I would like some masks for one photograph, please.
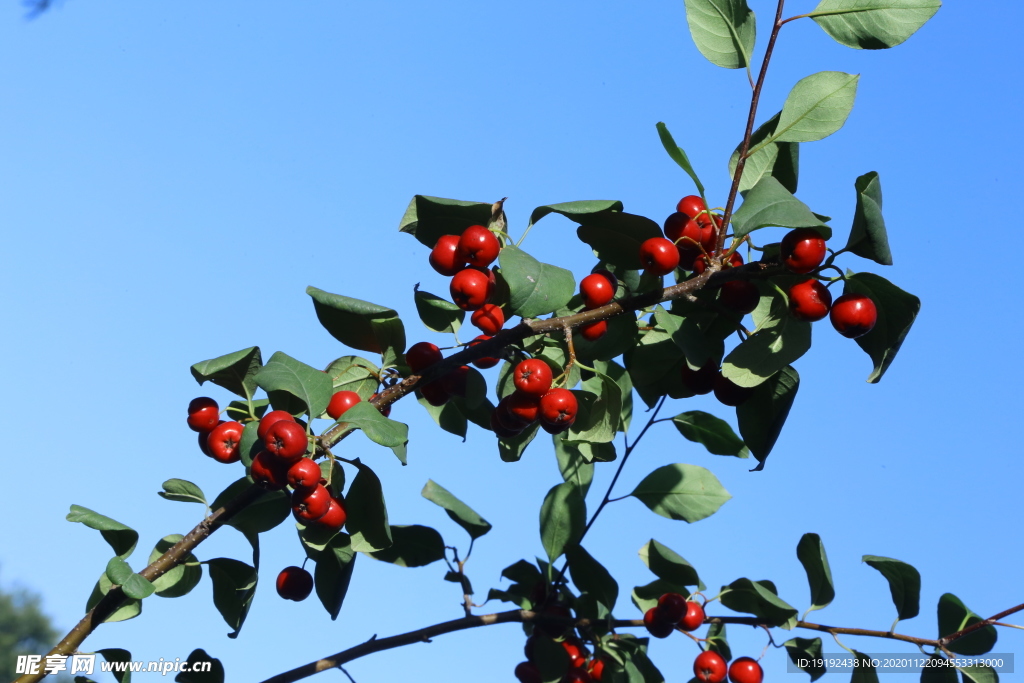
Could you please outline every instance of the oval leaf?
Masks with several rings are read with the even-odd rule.
[[[453,303],[428,292],[420,291],[418,283],[414,288],[414,298],[417,311],[421,320],[426,327],[432,331],[442,333],[455,333],[461,326],[465,317],[465,312]]]
[[[258,578],[256,570],[246,563],[228,558],[215,558],[207,562],[208,570],[213,586],[213,599],[216,607],[227,624],[234,630],[228,637],[236,638],[244,622],[254,597]]]
[[[456,200],[420,195],[416,195],[410,202],[399,226],[399,231],[410,234],[427,247],[432,249],[441,235],[448,234],[460,234],[471,225],[480,225],[487,226],[491,216],[491,204],[487,203]]]
[[[575,483],[565,482],[552,488],[545,497],[540,513],[540,531],[542,543],[550,561],[553,562],[564,553],[567,547],[576,543],[582,535],[586,522],[586,505]]]
[[[318,319],[327,331],[340,342],[358,350],[382,353],[387,349],[393,349],[400,353],[405,349],[404,328],[396,312],[392,309],[357,299],[330,293],[311,286],[306,288],[306,293],[311,296]]]
[[[726,68],[749,68],[756,37],[756,25],[754,13],[749,8],[745,0],[685,0],[686,18],[692,38],[701,54],[714,64]]]
[[[878,316],[875,327],[868,333],[854,340],[869,356],[875,366],[866,380],[870,383],[878,383],[891,364],[910,330],[920,310],[921,302],[919,298],[901,289],[882,277],[872,273],[858,273],[847,277],[843,293],[850,292],[868,295],[876,305]]]
[[[704,590],[704,586],[699,577],[696,570],[689,562],[669,548],[652,539],[640,549],[639,554],[645,565],[659,578],[674,585],[683,586],[696,586],[700,590]]]
[[[780,112],[759,127],[752,136],[747,150],[755,150],[746,160],[742,177],[740,181],[739,192],[745,193],[756,185],[763,177],[772,176],[790,193],[796,193],[798,185],[799,163],[799,144],[790,142],[773,142],[762,144],[775,133],[782,112]],[[730,158],[728,167],[730,179],[735,177],[742,143],[736,147]]]
[[[878,556],[864,555],[861,560],[880,572],[888,581],[893,602],[900,620],[912,618],[918,615],[921,583],[920,573],[913,566],[895,559]]]
[[[776,131],[768,140],[775,142],[808,142],[822,139],[839,130],[848,118],[855,99],[859,76],[841,72],[825,71],[801,79],[790,92],[784,104]]]
[[[796,318],[790,314],[787,303],[781,295],[772,300],[770,315],[758,327],[758,331],[740,343],[727,355],[722,364],[722,375],[742,387],[755,387],[765,382],[803,355],[811,347],[811,324]]]
[[[630,495],[637,498],[655,513],[670,519],[683,520],[689,523],[695,522],[714,514],[731,496],[712,473],[703,467],[684,464],[674,464],[658,468],[642,480]]]
[[[98,530],[114,551],[118,557],[125,559],[131,555],[137,543],[139,535],[136,531],[110,518],[78,505],[71,505],[71,509],[66,518],[70,522],[79,522],[92,529]]]
[[[461,526],[470,536],[474,540],[488,533],[492,528],[491,524],[484,519],[471,508],[444,488],[432,480],[428,480],[421,492],[421,496],[443,508],[451,519]]]
[[[842,45],[857,49],[885,49],[901,44],[923,26],[941,7],[941,0],[822,0],[809,16],[830,36]]]
[[[275,409],[283,409],[294,414],[305,412],[312,417],[318,416],[325,411],[334,392],[330,377],[324,373],[281,352],[276,352],[256,375],[256,381],[259,387],[266,391]]]
[[[826,668],[821,664],[822,656],[822,643],[821,638],[808,639],[804,638],[794,638],[783,643],[792,662],[798,667],[810,675],[812,682],[822,677],[826,672]]]
[[[192,365],[190,369],[193,376],[200,385],[208,380],[236,394],[250,399],[256,388],[255,375],[262,365],[260,348],[255,346]]]
[[[762,469],[765,461],[772,450],[784,425],[794,401],[799,387],[799,374],[791,366],[787,366],[756,388],[753,394],[737,408],[737,418],[740,434],[750,451],[758,461],[757,471]]]
[[[722,604],[733,611],[752,614],[763,620],[768,624],[788,629],[794,628],[797,620],[797,610],[780,599],[776,593],[773,585],[766,581],[752,581],[742,577],[722,589],[721,596]]]
[[[679,432],[688,440],[702,444],[711,454],[749,458],[749,452],[743,442],[735,433],[727,422],[708,413],[700,411],[687,411],[672,418],[674,424]]]
[[[835,596],[835,592],[830,568],[825,550],[820,538],[817,534],[807,533],[802,536],[797,548],[797,555],[807,575],[811,596],[811,605],[808,611],[820,610],[832,602]]]
[[[857,255],[874,261],[882,265],[892,265],[893,262],[882,212],[882,195],[880,181],[877,172],[870,172],[856,179],[857,200],[852,229],[845,249]]]
[[[974,624],[985,620],[966,607],[962,601],[951,593],[945,593],[940,598],[937,606],[939,638],[945,638]],[[957,654],[969,656],[981,655],[990,652],[997,641],[997,632],[995,626],[987,625],[961,638],[951,641],[947,646],[949,650]]]
[[[349,489],[346,499],[348,515],[346,526],[351,536],[351,550],[362,552],[372,552],[387,549],[392,543],[388,515],[380,481],[372,469],[357,461],[358,472]]]
[[[566,305],[575,292],[576,284],[571,272],[555,266],[541,263],[525,252],[514,246],[508,245],[499,252],[499,259],[502,275],[508,284],[510,292],[510,314],[531,318],[550,313]]]
[[[391,526],[392,545],[385,550],[369,553],[369,557],[403,567],[421,567],[443,559],[445,555],[445,544],[441,534],[431,527],[417,525],[408,526]]]
[[[169,479],[162,484],[163,490],[157,493],[165,499],[182,502],[190,502],[206,504],[206,499],[201,489],[196,485],[189,481],[178,479]]]
[[[832,232],[804,203],[794,197],[774,176],[764,176],[758,182],[746,195],[743,203],[733,217],[734,230],[737,237],[741,237],[757,229],[770,226],[793,228],[810,227],[815,229],[826,239],[831,238]]]
[[[349,535],[339,532],[330,541],[316,560],[316,566],[314,572],[314,583],[316,594],[333,620],[337,619],[349,587],[356,557],[356,553],[351,546]]]
[[[203,573],[202,566],[192,553],[188,553],[179,564],[153,581],[153,585],[158,596],[167,598],[180,597],[189,593],[200,581]],[[183,538],[180,534],[167,535],[158,542],[149,557],[148,563],[152,563]]]

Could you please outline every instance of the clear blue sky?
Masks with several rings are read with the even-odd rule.
[[[721,205],[727,189],[726,160],[740,137],[750,91],[743,74],[709,65],[691,45],[681,0],[638,3],[522,2],[509,5],[464,2],[126,3],[70,0],[31,23],[12,0],[0,11],[0,305],[4,315],[2,417],[8,486],[0,501],[0,583],[40,590],[47,610],[65,629],[75,623],[111,552],[95,531],[63,521],[71,503],[93,508],[141,531],[136,570],[157,539],[198,523],[200,507],[160,500],[154,493],[171,476],[193,480],[212,496],[242,472],[200,456],[184,418],[189,399],[218,389],[198,388],[187,370],[192,363],[252,345],[286,352],[318,367],[347,352],[318,325],[304,288],[309,285],[391,306],[402,312],[411,341],[443,339],[422,329],[413,308],[412,285],[443,294],[446,281],[428,269],[426,248],[395,230],[414,193],[483,201],[504,197],[513,232],[521,232],[534,206],[578,199],[620,199],[628,210],[662,220],[692,185],[660,148],[654,125],[665,120]],[[1022,546],[1019,500],[1024,468],[1019,452],[1021,297],[1013,240],[1019,195],[1021,3],[950,1],[922,31],[894,50],[867,53],[839,47],[807,20],[785,27],[763,96],[762,119],[777,111],[795,80],[824,69],[863,74],[856,106],[844,130],[801,149],[800,198],[831,217],[842,240],[853,213],[853,179],[873,169],[881,175],[895,267],[884,268],[850,257],[849,268],[876,270],[924,300],[921,316],[881,385],[864,383],[871,364],[858,347],[820,324],[812,351],[797,364],[804,382],[789,422],[764,472],[748,473],[749,462],[710,456],[662,424],[623,474],[621,495],[656,466],[680,461],[712,468],[734,497],[717,515],[694,526],[657,517],[633,499],[610,505],[585,545],[621,579],[620,616],[640,616],[628,600],[629,588],[651,580],[636,551],[652,536],[686,556],[712,589],[743,576],[775,579],[784,598],[802,610],[809,596],[794,547],[804,531],[821,533],[831,560],[839,597],[815,618],[830,624],[887,629],[894,616],[885,581],[859,559],[871,553],[909,561],[923,573],[922,615],[901,625],[903,632],[934,638],[938,595],[952,591],[983,616],[1018,603]],[[408,571],[360,556],[342,616],[334,623],[316,601],[285,603],[273,591],[276,570],[303,558],[288,522],[263,538],[265,573],[247,624],[236,641],[212,605],[208,578],[186,599],[147,599],[141,619],[99,628],[86,648],[125,647],[139,659],[183,657],[200,645],[224,661],[231,681],[254,681],[363,641],[460,616],[456,585],[442,582],[442,565]],[[546,490],[560,480],[549,445],[536,443],[518,465],[499,462],[491,434],[472,431],[466,444],[433,428],[421,407],[403,400],[392,415],[412,428],[408,468],[360,435],[344,443],[347,453],[371,462],[383,479],[392,523],[426,523],[463,548],[466,535],[418,493],[429,477],[456,493],[494,524],[467,568],[481,601],[507,564],[541,554],[536,513]],[[511,680],[524,638],[516,625],[454,635],[355,662],[348,668],[357,682]],[[585,275],[593,260],[566,220],[543,220],[524,247]],[[687,682],[696,648],[678,635],[651,646],[669,682]],[[200,547],[200,558],[248,556],[246,541],[228,528]],[[764,636],[732,627],[733,652],[758,656]],[[712,400],[675,401],[669,414],[695,408],[730,415]],[[769,681],[785,675],[785,655],[773,651],[764,659]],[[890,642],[845,639],[867,652],[907,652]],[[1003,631],[996,651],[1024,652],[1022,635]],[[773,3],[756,1],[762,50]],[[814,1],[791,1],[791,14],[812,10]],[[602,491],[612,471],[600,467],[595,491]]]

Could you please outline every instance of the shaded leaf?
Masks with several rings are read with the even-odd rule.
[[[789,640],[783,644],[790,658],[795,665],[810,675],[812,681],[819,679],[826,673],[825,667],[821,665],[822,653],[822,643],[821,638],[806,639],[797,637]]]
[[[163,490],[157,493],[162,497],[169,500],[183,502],[192,502],[206,505],[206,499],[201,489],[196,485],[191,482],[180,479],[169,479],[162,484]]]
[[[384,416],[378,409],[368,402],[361,402],[354,405],[343,414],[343,422],[361,430],[373,442],[392,449],[405,465],[405,448],[408,441],[408,426],[403,423],[392,420]]]
[[[564,306],[575,293],[576,283],[570,271],[552,265],[541,263],[517,247],[510,245],[503,248],[498,255],[502,274],[509,287],[510,297],[510,313],[527,318],[537,317],[554,311]]]
[[[807,575],[811,596],[811,605],[808,611],[819,610],[831,603],[835,596],[835,592],[830,568],[824,547],[819,536],[813,533],[805,533],[797,545],[797,556]]]
[[[691,36],[702,55],[714,64],[726,68],[749,68],[756,38],[756,28],[755,15],[749,8],[745,0],[685,0],[686,16]]]
[[[872,273],[856,273],[846,279],[844,293],[851,292],[869,296],[876,305],[878,316],[875,326],[871,331],[855,340],[873,361],[874,367],[867,380],[870,383],[878,383],[894,359],[911,328],[921,307],[921,302],[919,298],[901,289],[882,277]]]
[[[713,415],[700,411],[687,411],[672,418],[674,424],[679,432],[688,440],[703,445],[711,454],[749,458],[749,452],[743,441],[736,435],[728,423]]]
[[[540,428],[539,421],[528,427],[521,433],[511,438],[498,438],[498,447],[500,459],[505,462],[515,462],[519,460],[526,448],[533,440],[536,436]]]
[[[540,531],[542,543],[549,559],[552,563],[565,552],[566,548],[577,543],[583,532],[586,522],[586,506],[579,489],[572,483],[565,482],[552,488],[545,497],[540,513]]]
[[[193,376],[200,385],[207,381],[211,382],[245,398],[251,398],[256,388],[255,376],[262,364],[260,348],[255,346],[194,364],[190,369]]]
[[[731,496],[712,473],[703,467],[684,464],[674,464],[657,468],[641,481],[630,495],[637,498],[653,511],[666,518],[686,521],[692,523],[708,517],[716,512]]]
[[[757,470],[762,469],[765,461],[772,450],[784,425],[794,401],[799,387],[799,375],[793,367],[787,366],[756,388],[753,394],[737,408],[737,417],[740,434],[750,451],[759,462]]]
[[[404,328],[396,312],[392,309],[357,299],[330,293],[311,286],[306,288],[306,293],[312,298],[318,319],[326,330],[336,339],[347,346],[363,351],[383,353],[390,348],[400,354],[405,348],[405,337]]]
[[[941,8],[941,0],[822,0],[809,16],[830,36],[840,44],[857,49],[885,49],[901,44],[926,23]]]
[[[224,667],[220,660],[212,657],[200,648],[192,651],[187,658],[188,670],[180,672],[174,679],[175,683],[224,683],[225,677]],[[209,671],[205,670],[207,666],[199,664],[209,662]]]
[[[658,577],[676,586],[695,586],[700,590],[704,590],[704,586],[699,577],[696,570],[689,562],[669,548],[652,539],[640,549],[639,554],[645,565]]]
[[[312,417],[322,414],[326,409],[334,392],[331,380],[326,374],[281,352],[276,352],[254,377],[259,387],[266,391],[275,409],[283,409],[293,414],[306,411]]]
[[[390,529],[392,541],[392,545],[386,549],[380,551],[368,553],[370,557],[402,567],[419,567],[427,565],[444,558],[445,552],[445,546],[444,541],[439,532],[430,527],[419,525],[392,525]]]
[[[255,593],[258,578],[256,570],[248,564],[229,558],[217,558],[207,561],[208,571],[213,583],[213,599],[216,607],[233,632],[228,634],[228,638],[236,638],[245,620]]]
[[[799,143],[783,142],[775,142],[761,144],[775,133],[782,112],[780,112],[756,129],[751,137],[748,150],[757,150],[747,158],[739,187],[740,193],[745,193],[756,185],[763,177],[772,176],[790,193],[796,193],[798,185],[799,161]],[[742,145],[742,141],[736,148],[730,158],[728,167],[730,178],[734,178]]]
[[[752,614],[763,620],[768,624],[791,630],[796,624],[798,611],[779,598],[769,581],[752,581],[745,578],[741,578],[722,588],[721,597],[722,604],[733,611]]]
[[[827,240],[832,236],[831,229],[802,202],[795,197],[773,176],[765,175],[747,193],[742,204],[733,217],[732,223],[735,235],[739,238],[757,229],[772,226],[788,228],[813,228]]]
[[[984,619],[966,607],[962,601],[951,593],[945,593],[939,598],[938,607],[938,625],[939,637],[945,638],[974,624],[984,621]],[[991,651],[997,640],[997,632],[995,626],[987,625],[963,637],[950,642],[947,646],[949,650],[957,654],[970,656],[986,654]]]
[[[440,236],[446,234],[460,235],[469,225],[480,225],[487,226],[491,216],[491,203],[473,202],[419,195],[415,195],[408,206],[400,222],[399,231],[413,235],[420,243],[432,249]]]
[[[882,211],[882,193],[878,173],[872,171],[856,179],[855,186],[857,197],[856,207],[851,232],[845,249],[864,258],[872,260],[882,265],[892,265],[893,261],[888,241],[887,233]]]
[[[421,492],[421,496],[443,508],[451,519],[464,529],[474,540],[484,535],[491,530],[492,525],[471,508],[444,488],[432,480],[428,480]]]
[[[916,617],[919,613],[919,602],[921,583],[920,573],[913,566],[898,560],[879,556],[865,555],[861,560],[878,571],[883,575],[889,584],[892,599],[900,620]]]
[[[857,665],[854,667],[851,679],[851,683],[879,683],[879,678],[871,657],[860,652],[854,651],[853,653],[857,660]]]
[[[138,616],[142,610],[142,604],[140,600],[135,599],[131,599],[124,602],[110,615],[104,621],[104,623],[110,623],[128,620]],[[91,611],[110,590],[114,585],[105,572],[100,577],[90,595],[85,608],[86,612]]]
[[[358,472],[350,487],[345,501],[348,514],[346,527],[351,536],[351,549],[360,552],[372,552],[387,549],[392,543],[388,515],[380,481],[373,470],[356,460]]]
[[[71,509],[66,518],[68,522],[79,522],[90,528],[99,531],[118,557],[125,559],[131,555],[137,543],[139,535],[136,531],[110,518],[78,505],[71,505]]]
[[[180,563],[153,581],[156,595],[167,598],[181,597],[189,593],[200,581],[203,573],[202,566],[192,553],[187,553]],[[164,536],[156,545],[149,557],[148,562],[151,564],[184,537],[179,534]]]
[[[454,333],[461,327],[465,317],[465,312],[453,303],[428,292],[420,291],[418,283],[414,288],[414,296],[416,308],[420,318],[424,325],[432,331],[442,333]]]
[[[352,549],[349,536],[343,533],[338,533],[331,539],[317,559],[314,574],[314,585],[317,596],[333,620],[337,619],[349,587],[357,553]]]
[[[581,545],[575,545],[565,550],[571,577],[574,584],[581,593],[585,593],[592,596],[610,610],[614,608],[618,595],[618,584],[606,568],[591,555]]]

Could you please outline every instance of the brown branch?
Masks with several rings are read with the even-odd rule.
[[[1024,610],[1024,603],[1003,611],[985,620],[973,624],[950,635],[939,639],[939,643],[944,646],[973,632],[1000,620],[1005,617]]]

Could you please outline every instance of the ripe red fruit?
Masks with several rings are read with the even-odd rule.
[[[391,413],[391,404],[389,404],[383,408],[378,408],[379,412],[381,412],[385,417],[389,417]],[[379,397],[379,393],[373,393],[369,399],[371,402]]]
[[[660,611],[657,607],[652,607],[644,614],[643,621],[645,626],[651,635],[657,638],[666,638],[674,631],[676,623],[666,620]]]
[[[647,240],[641,244],[639,254],[640,261],[644,270],[654,275],[659,276],[672,272],[679,264],[680,255],[674,244],[666,238],[656,237]]]
[[[598,683],[602,680],[603,673],[605,665],[603,660],[595,657],[589,664],[588,671],[591,676],[592,680]]]
[[[500,358],[490,357],[482,357],[471,362],[479,369],[485,369],[492,368],[500,362]],[[468,343],[470,347],[487,340],[491,339],[491,336],[485,335],[479,335]]]
[[[691,195],[683,198],[677,203],[676,210],[692,218],[696,217],[707,208],[704,201],[699,196]]]
[[[811,228],[798,228],[788,233],[783,239],[780,246],[781,257],[784,265],[792,272],[800,274],[805,274],[814,270],[823,262],[826,252],[825,241],[818,232]]]
[[[580,292],[586,308],[596,308],[611,302],[615,295],[615,285],[602,273],[593,273],[583,278],[580,283]]]
[[[309,572],[300,567],[290,566],[281,571],[276,580],[277,593],[286,600],[301,601],[307,598],[312,591],[314,584],[313,578]]]
[[[459,235],[442,235],[436,243],[428,258],[430,264],[439,274],[447,276],[453,276],[465,267],[465,260],[458,255]]]
[[[553,427],[562,427],[575,421],[578,410],[578,403],[576,398],[569,389],[557,388],[549,391],[540,398],[539,406],[540,418],[543,424]]]
[[[565,683],[592,683],[593,680],[587,671],[581,668],[573,668],[561,679]]]
[[[856,338],[868,333],[873,329],[877,321],[877,309],[875,304],[867,295],[851,293],[845,293],[833,303],[830,313],[830,320],[834,328],[843,336],[849,338]]]
[[[588,323],[585,323],[579,326],[579,332],[582,337],[589,341],[596,341],[602,337],[607,333],[608,325],[607,320],[599,320]]]
[[[343,501],[339,499],[331,499],[327,513],[316,522],[317,525],[336,530],[340,530],[347,520],[347,512]]]
[[[471,323],[479,329],[485,334],[490,335],[496,334],[502,329],[505,322],[505,318],[503,310],[498,306],[494,304],[487,303],[473,313],[471,317]]]
[[[214,429],[218,424],[219,420],[219,407],[216,401],[208,397],[199,397],[194,399],[189,403],[187,423],[190,429],[199,433],[208,433]]]
[[[350,408],[361,401],[361,397],[356,392],[344,390],[333,394],[326,411],[331,418],[336,420]]]
[[[417,387],[424,399],[431,405],[437,407],[444,405],[449,400],[450,396],[441,381],[433,381],[428,384]]]
[[[543,421],[540,422],[540,427],[549,434],[556,435],[566,431],[571,428],[575,421],[575,416],[572,420],[568,420],[560,424],[556,425],[549,424]]]
[[[688,264],[692,261],[693,257],[701,253],[701,248],[709,253],[715,250],[717,246],[717,235],[711,224],[702,226],[698,221],[683,213],[674,213],[667,218],[664,224],[664,231],[666,238],[675,243],[681,258],[685,255],[689,255],[689,259],[681,262]]]
[[[308,441],[306,433],[302,426],[293,421],[280,420],[274,423],[267,432],[264,441],[266,449],[282,460],[292,462],[296,461],[304,455],[308,446]]]
[[[693,631],[700,627],[703,623],[705,618],[705,613],[703,607],[698,603],[694,601],[688,601],[686,604],[686,610],[682,617],[678,621],[678,625],[684,630],[689,631]]]
[[[830,292],[824,284],[813,278],[809,278],[792,286],[788,292],[790,310],[793,316],[799,319],[812,322],[822,319],[828,315],[832,302],[832,297]]]
[[[259,439],[264,439],[267,432],[274,423],[281,420],[285,420],[295,422],[294,417],[286,411],[282,410],[276,410],[266,413],[261,419],[257,431],[257,435]]]
[[[281,490],[286,486],[289,464],[281,460],[266,450],[261,450],[254,458],[250,470],[250,475],[255,483],[267,490]]]
[[[287,481],[293,488],[307,490],[313,489],[319,484],[322,475],[319,465],[309,458],[303,457],[291,465],[287,472]]]
[[[562,646],[568,655],[570,662],[570,667],[576,668],[586,666],[586,657],[583,648],[583,643],[577,639],[568,639],[562,642]]]
[[[713,390],[716,398],[723,404],[727,406],[734,407],[738,406],[750,398],[754,391],[753,387],[742,387],[738,385],[731,380],[720,374],[715,379]]]
[[[517,679],[521,683],[542,683],[543,679],[537,666],[530,662],[521,662],[515,667],[514,674]]]
[[[732,280],[723,284],[720,290],[719,303],[728,308],[745,315],[753,311],[757,306],[760,300],[760,293],[758,289],[752,282],[743,280]]]
[[[673,623],[679,622],[685,614],[687,609],[687,601],[685,597],[677,593],[666,593],[659,598],[657,606],[663,620]]]
[[[707,267],[707,257],[700,255],[694,260],[692,270],[695,273],[699,275],[704,273]],[[723,266],[724,268],[733,267],[738,267],[744,264],[742,257],[737,252],[733,252],[728,262]],[[711,254],[712,259],[715,254]]]
[[[227,464],[239,461],[241,456],[240,443],[244,426],[237,422],[231,421],[218,424],[207,436],[206,443],[211,457],[219,462]]]
[[[468,227],[459,238],[458,247],[458,255],[471,265],[479,267],[488,267],[497,257],[501,246],[496,236],[484,226],[474,225]]]
[[[549,365],[541,359],[532,358],[521,361],[515,368],[513,375],[513,383],[518,391],[540,397],[547,393],[551,386],[553,376]]]
[[[693,667],[695,678],[703,683],[721,683],[725,678],[727,674],[727,669],[725,660],[718,653],[708,650],[706,650],[696,657]]]
[[[515,420],[526,425],[530,424],[538,419],[539,415],[539,403],[540,397],[522,392],[517,391],[501,400],[506,402],[506,409],[510,416]]]
[[[292,493],[291,502],[293,514],[298,521],[304,523],[314,522],[325,516],[329,510],[332,499],[329,491],[322,484],[317,484],[315,488],[308,490],[297,489]]]
[[[207,442],[208,432],[201,432],[197,434],[198,438],[198,444],[201,451],[205,456],[211,457],[211,452],[208,446]]]
[[[728,677],[732,683],[762,683],[763,679],[763,670],[757,661],[749,657],[740,657],[733,661],[728,670]]]
[[[443,356],[439,348],[435,345],[429,342],[424,341],[415,344],[409,348],[405,355],[406,363],[414,374],[418,374],[433,364],[443,360]]]
[[[505,410],[500,403],[492,412],[490,418],[490,427],[499,438],[512,438],[521,433],[524,427],[520,426],[513,426],[508,423],[509,419]]]
[[[458,272],[452,279],[450,285],[450,294],[454,303],[462,309],[472,311],[480,309],[492,295],[494,288],[494,281],[493,276],[490,272],[483,269],[470,267]]]
[[[442,377],[438,381],[449,396],[455,396],[466,397],[468,388],[468,380],[470,368],[465,365],[456,368]]]
[[[707,361],[699,370],[693,370],[684,362],[681,368],[681,380],[683,385],[688,389],[695,394],[700,395],[708,394],[713,390],[716,377],[718,376],[718,364],[716,360],[712,358]]]

